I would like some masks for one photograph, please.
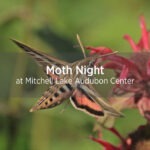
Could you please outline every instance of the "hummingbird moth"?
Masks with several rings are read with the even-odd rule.
[[[31,108],[30,111],[31,112],[42,109],[45,109],[52,108],[60,104],[64,101],[69,98],[73,106],[77,109],[85,112],[93,116],[99,117],[100,116],[104,116],[105,113],[109,113],[110,115],[117,116],[121,116],[121,113],[116,110],[111,106],[103,100],[96,90],[94,89],[92,85],[88,84],[77,84],[75,81],[76,78],[80,78],[83,80],[87,78],[87,76],[85,75],[78,74],[78,75],[74,73],[72,74],[63,75],[53,74],[51,72],[47,73],[48,77],[52,79],[53,83],[44,93],[42,97],[37,101],[36,105]],[[70,63],[63,61],[48,55],[33,49],[26,45],[19,42],[15,40],[11,40],[15,43],[28,54],[33,58],[35,59],[38,64],[42,67],[45,73],[46,73],[46,66],[49,66],[60,67],[68,65],[69,66],[74,70],[77,65],[80,66],[85,65],[89,67],[93,67],[96,60],[98,58],[103,57],[101,56],[95,55]],[[62,78],[67,78],[65,79],[71,78],[72,80],[72,84],[68,83],[61,84],[57,84],[55,83],[56,79],[60,79]]]

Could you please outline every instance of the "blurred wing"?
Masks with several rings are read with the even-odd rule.
[[[38,100],[37,104],[30,109],[30,113],[31,112],[42,109],[46,109],[54,107],[60,104],[65,100],[70,97],[73,91],[74,90],[70,84],[59,85],[59,86],[55,84],[56,85],[52,85],[48,90],[44,92],[43,96]]]
[[[39,65],[42,66],[43,69],[46,74],[46,66],[53,67],[51,66],[57,67],[61,67],[66,65],[68,63],[63,61],[62,61],[50,56],[48,56],[48,55],[41,52],[39,52],[33,49],[26,45],[19,42],[15,40],[11,40],[15,43],[22,49],[27,53],[33,58],[34,58]],[[53,74],[50,72],[49,71],[48,77],[49,77],[55,80],[58,76],[57,74]]]
[[[73,93],[73,94],[70,99],[73,106],[77,109],[85,112],[89,114],[89,115],[96,116],[104,116],[104,113],[100,105],[99,105],[92,100],[91,97],[90,97],[81,90],[80,89],[76,89]]]
[[[104,112],[106,112],[114,116],[122,116],[122,114],[116,110],[111,106],[104,101],[95,90],[92,86],[93,85],[85,85],[83,84],[78,87],[77,91],[74,92],[72,97],[71,98],[71,99],[73,103],[76,107],[76,108],[86,110],[84,111],[91,113],[89,114],[99,116],[104,115]]]

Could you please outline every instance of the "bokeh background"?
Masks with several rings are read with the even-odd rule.
[[[78,1],[70,0],[1,0],[0,3],[0,150],[70,150],[68,149],[77,150],[98,150],[102,149],[100,146],[89,139],[89,135],[94,135],[93,128],[95,121],[95,119],[81,112],[77,111],[69,104],[63,104],[54,109],[41,111],[33,113],[28,112],[29,109],[43,93],[46,87],[42,85],[38,86],[28,85],[16,85],[16,78],[28,76],[38,77],[39,76],[44,76],[41,70],[31,58],[26,55],[14,44],[10,40],[10,38],[16,39],[33,47],[61,59],[68,61],[73,61],[83,57],[80,49],[76,47],[77,43],[76,36],[77,32],[85,45],[98,46],[106,46],[118,51],[126,53],[131,51],[129,44],[122,38],[124,34],[129,33],[136,41],[140,38],[139,17],[140,15],[144,15],[149,28],[150,26],[150,0],[128,0],[124,1],[116,0],[109,1],[103,0],[76,0]],[[122,119],[117,119],[115,126],[124,136],[129,132],[137,128],[138,124],[144,124],[145,122],[136,110],[124,110],[126,117]],[[104,138],[115,144],[119,143],[118,139],[108,132],[104,130]],[[104,87],[98,86],[99,90]]]

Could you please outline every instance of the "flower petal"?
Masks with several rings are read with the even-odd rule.
[[[105,147],[105,150],[121,150],[121,149],[103,140],[94,138],[95,137],[90,137],[92,140],[100,144]]]
[[[140,24],[142,32],[142,38],[143,46],[145,50],[149,50],[148,36],[148,32],[146,28],[146,25],[144,16],[141,16],[140,19]]]
[[[128,73],[129,71],[128,67],[124,65],[122,70],[120,74],[120,77],[118,78],[123,79],[127,78]]]
[[[94,47],[89,46],[85,47],[86,49],[91,50],[92,54],[94,53],[98,53],[102,55],[105,54],[112,53],[113,52],[110,48],[104,47]]]
[[[124,39],[128,41],[130,45],[134,52],[138,52],[140,49],[139,48],[133,40],[129,35],[124,35]]]

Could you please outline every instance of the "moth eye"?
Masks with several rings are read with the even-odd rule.
[[[52,103],[53,99],[52,98],[49,99]]]
[[[60,95],[57,93],[55,93],[54,96],[57,97]]]

